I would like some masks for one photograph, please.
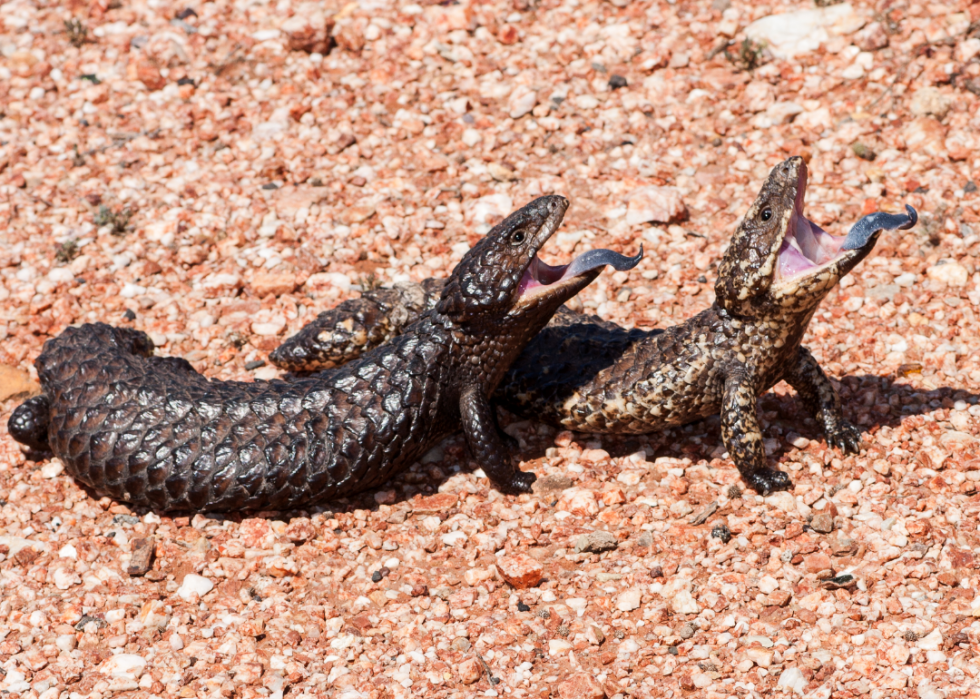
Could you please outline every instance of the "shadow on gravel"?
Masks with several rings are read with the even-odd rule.
[[[863,438],[870,442],[874,432],[883,427],[896,428],[906,418],[942,409],[953,411],[958,402],[980,406],[980,395],[946,386],[930,390],[916,387],[907,380],[891,376],[858,375],[843,377],[838,384],[846,417],[862,430]],[[393,505],[434,494],[454,474],[475,468],[461,433],[445,440],[418,463],[378,488],[303,510],[289,512],[211,513],[205,515],[208,519],[238,522],[247,517],[261,517],[288,522],[294,517],[322,513],[352,513],[357,510],[375,511],[383,504]],[[690,424],[644,435],[603,435],[574,433],[574,442],[586,448],[602,448],[614,457],[622,457],[645,449],[654,458],[666,456],[696,460],[718,457],[725,451],[720,438],[720,419],[716,415]],[[766,439],[774,439],[777,445],[770,457],[770,464],[778,468],[792,448],[786,438],[791,432],[822,444],[824,436],[821,428],[807,413],[791,391],[781,395],[771,391],[759,398],[759,412]],[[501,409],[501,424],[520,434],[523,441],[518,453],[525,470],[534,469],[533,461],[544,457],[560,429],[518,419]],[[52,455],[48,452],[28,452],[25,456],[28,470],[40,468]],[[101,499],[83,484],[75,481],[94,502]],[[151,510],[138,508],[131,511],[141,518]],[[195,512],[171,513],[172,517],[193,516]],[[595,466],[596,474],[601,476],[602,466]],[[478,492],[487,493],[485,484]]]
[[[916,381],[893,376],[855,375],[843,377],[838,384],[845,417],[861,430],[864,441],[871,441],[874,433],[883,427],[896,428],[908,417],[930,413],[942,409],[953,411],[958,402],[980,406],[980,395],[946,385],[932,390],[911,385]],[[598,435],[575,433],[578,444],[592,444],[607,451],[613,456],[625,456],[643,448],[653,452],[654,457],[667,456],[709,459],[725,451],[720,436],[720,418],[716,415],[690,424],[645,435]],[[793,433],[819,443],[824,441],[823,430],[798,401],[793,390],[782,395],[770,391],[759,398],[759,413],[765,438],[777,440],[777,447],[770,457],[770,463],[776,467],[791,449],[784,437]],[[552,444],[537,440],[534,446],[523,451],[524,458],[540,458]]]

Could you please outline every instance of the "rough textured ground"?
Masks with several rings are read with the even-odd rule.
[[[0,426],[0,691],[45,699],[118,696],[243,697],[683,697],[978,697],[980,622],[978,511],[980,220],[978,126],[980,4],[862,1],[791,59],[742,41],[749,22],[800,4],[505,1],[418,6],[377,0],[330,6],[280,2],[12,2],[0,5],[0,359],[1,421],[30,387],[26,371],[44,341],[71,323],[98,320],[145,329],[165,354],[184,356],[211,377],[271,377],[277,371],[258,364],[283,338],[363,285],[443,274],[497,218],[538,194],[558,191],[573,200],[564,230],[547,248],[549,260],[599,245],[629,252],[642,240],[648,257],[630,274],[605,274],[580,297],[586,308],[626,325],[664,326],[689,316],[711,301],[716,259],[769,168],[790,153],[810,158],[809,213],[834,233],[842,233],[865,211],[915,205],[923,219],[912,232],[885,235],[872,256],[827,299],[811,326],[807,344],[840,385],[846,412],[865,432],[867,451],[849,458],[829,449],[783,385],[760,401],[772,459],[792,474],[797,489],[767,498],[740,492],[712,420],[649,438],[596,440],[524,423],[508,427],[523,440],[524,467],[540,474],[535,495],[503,498],[470,468],[461,439],[451,440],[384,490],[308,512],[247,518],[161,518],[87,495],[51,461],[28,462]]]

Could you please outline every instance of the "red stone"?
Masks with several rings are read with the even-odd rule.
[[[413,502],[413,511],[417,514],[446,514],[458,503],[458,495],[451,493],[438,493],[431,496],[419,498]]]
[[[292,541],[296,543],[301,543],[316,537],[316,529],[309,518],[301,517],[293,520],[285,529],[285,535]]]
[[[457,671],[460,681],[464,684],[472,684],[479,680],[482,673],[481,668],[478,662],[475,658],[470,657],[462,662],[458,667]]]
[[[803,532],[801,523],[795,521],[791,521],[785,526],[784,539],[792,539],[802,534]]]
[[[557,510],[569,512],[572,514],[584,517],[597,514],[598,512],[598,506],[594,492],[585,488],[573,488],[565,491],[559,499],[557,506]]]
[[[543,575],[543,567],[536,560],[524,554],[516,554],[504,557],[497,561],[496,567],[501,576],[512,586],[521,589],[532,587],[536,586],[541,580]]]
[[[572,675],[558,685],[558,696],[562,699],[603,699],[607,696],[602,686],[594,677],[587,673],[581,672]]]
[[[365,42],[364,31],[366,27],[366,21],[361,18],[354,20],[346,19],[336,23],[333,30],[333,36],[339,48],[346,51],[354,53],[358,53],[364,48]]]
[[[783,590],[777,590],[771,593],[770,593],[765,602],[766,606],[784,607],[788,604],[792,597],[790,592]]]
[[[967,549],[951,548],[949,551],[950,562],[954,568],[971,568],[975,567],[975,558],[973,553]]]
[[[811,573],[818,573],[822,571],[832,569],[832,563],[830,557],[823,553],[815,553],[805,557],[805,562],[806,570]]]
[[[504,24],[498,32],[498,40],[505,45],[514,45],[519,39],[519,34],[517,28],[510,24]]]
[[[162,75],[158,67],[153,63],[147,60],[141,60],[137,63],[136,70],[136,78],[140,81],[151,91],[159,90],[166,85],[166,80]]]
[[[296,275],[287,273],[258,273],[252,279],[248,285],[256,297],[263,298],[270,295],[277,297],[294,291],[298,285],[298,281]]]

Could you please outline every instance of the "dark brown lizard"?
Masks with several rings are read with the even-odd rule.
[[[50,447],[69,473],[100,495],[162,511],[286,510],[342,496],[381,484],[448,435],[462,428],[474,457],[498,489],[511,493],[529,491],[535,474],[518,470],[512,461],[488,399],[526,342],[533,338],[563,303],[595,279],[605,264],[627,270],[640,261],[609,251],[587,252],[552,274],[541,274],[536,253],[560,225],[569,202],[558,195],[538,199],[503,220],[468,252],[445,283],[434,306],[407,326],[400,336],[336,370],[293,381],[228,382],[207,380],[182,359],[151,356],[153,344],[143,332],[96,323],[69,329],[46,343],[36,363],[43,393],[17,408],[7,425],[15,439],[36,448]]]
[[[720,413],[723,443],[746,482],[762,494],[791,485],[787,475],[768,466],[757,411],[756,398],[782,379],[794,387],[803,403],[824,429],[828,443],[846,452],[859,450],[860,433],[844,419],[839,396],[818,364],[801,342],[817,306],[838,281],[870,253],[882,229],[909,228],[916,223],[916,212],[908,207],[909,215],[873,214],[857,222],[847,239],[829,235],[803,216],[807,169],[802,158],[792,157],[774,168],[736,231],[720,264],[713,306],[682,323],[664,330],[631,330],[563,308],[521,354],[495,394],[495,400],[517,414],[580,432],[626,434],[648,433]],[[384,324],[379,339],[398,332],[396,313],[411,318],[413,311],[397,299],[411,294],[415,308],[427,308],[440,285],[431,280],[420,286],[370,292],[324,313],[270,355],[275,364],[298,372],[326,367],[369,346],[372,334]]]

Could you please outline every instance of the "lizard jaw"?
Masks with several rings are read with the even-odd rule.
[[[525,271],[519,286],[519,293],[522,298],[549,291],[554,291],[568,283],[573,282],[595,270],[608,265],[619,271],[627,271],[636,266],[643,257],[642,245],[640,251],[636,256],[628,257],[606,249],[591,250],[576,257],[568,264],[555,266],[549,265],[535,255],[531,263]]]
[[[787,230],[778,254],[777,267],[777,281],[788,281],[817,272],[842,258],[846,253],[842,248],[845,237],[831,235],[804,216],[804,203],[807,181],[807,170],[805,164],[801,164],[794,208]]]

